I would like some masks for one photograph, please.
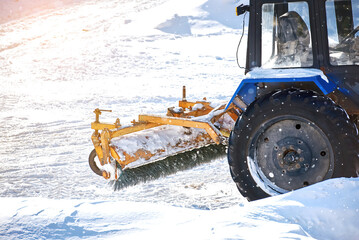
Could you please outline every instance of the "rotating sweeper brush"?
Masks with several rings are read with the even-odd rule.
[[[109,110],[95,109],[96,119],[92,124],[93,133],[92,140],[95,149],[90,153],[89,163],[92,170],[97,174],[113,182],[115,189],[119,189],[142,182],[148,181],[199,165],[225,155],[227,138],[241,110],[233,105],[225,110],[226,104],[215,106],[205,100],[192,102],[186,100],[186,90],[183,86],[183,97],[178,107],[169,108],[166,116],[139,115],[138,121],[133,120],[131,126],[121,126],[119,118],[114,124],[102,123],[98,120],[101,113]]]

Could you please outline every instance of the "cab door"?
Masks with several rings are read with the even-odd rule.
[[[321,30],[322,45],[320,54],[323,59],[322,66],[328,78],[339,86],[338,90],[342,96],[340,102],[346,108],[349,113],[355,114],[359,114],[359,0],[324,0],[317,2],[321,21],[317,28]]]

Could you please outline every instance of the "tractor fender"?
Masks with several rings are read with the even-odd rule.
[[[238,96],[243,103],[247,106],[251,104],[255,100],[257,96],[257,87],[258,83],[290,83],[311,82],[317,85],[320,90],[326,95],[334,91],[337,87],[337,85],[326,77],[321,70],[317,69],[262,69],[258,68],[254,70],[247,73],[245,78],[241,81],[238,87],[230,100],[227,104],[225,109],[227,110],[236,97]],[[245,107],[239,106],[243,110],[245,110]]]

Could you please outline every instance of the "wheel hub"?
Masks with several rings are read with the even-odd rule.
[[[271,120],[263,125],[261,130],[253,139],[251,152],[257,168],[257,172],[259,176],[267,186],[278,192],[284,192],[300,188],[321,181],[330,177],[332,165],[332,152],[330,143],[327,137],[315,124],[296,116],[279,117]]]
[[[285,165],[283,166],[288,166],[290,167],[297,163],[299,159],[298,153],[294,150],[292,149],[288,149],[290,150],[286,150],[283,154],[282,162],[281,163]]]
[[[311,150],[308,146],[306,142],[300,139],[293,137],[288,137],[283,139],[276,143],[273,149],[273,158],[277,164],[276,165],[277,169],[281,169],[282,173],[286,173],[288,172],[292,174],[298,173],[301,170],[307,171],[312,159],[312,155]]]

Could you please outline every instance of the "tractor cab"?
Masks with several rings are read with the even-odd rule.
[[[245,6],[241,5],[237,9],[237,13],[249,12],[248,40],[246,66],[246,72],[258,67],[265,69],[295,69],[312,68],[321,69],[330,81],[336,85],[337,90],[332,94],[335,101],[341,105],[351,114],[359,114],[359,77],[358,73],[359,57],[359,0],[304,0],[298,1],[256,0]],[[306,84],[296,85],[287,86],[309,89],[316,89],[316,86]],[[275,84],[270,85],[266,84],[266,90],[262,95],[279,87]]]

